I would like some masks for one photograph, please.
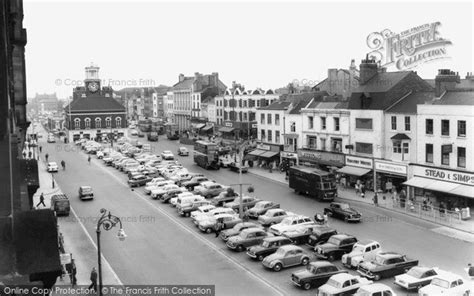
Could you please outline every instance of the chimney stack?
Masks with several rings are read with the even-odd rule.
[[[363,85],[365,84],[373,77],[378,73],[378,67],[376,62],[373,58],[369,59],[368,54],[365,59],[361,61],[359,73],[359,85]]]
[[[184,81],[185,77],[184,74],[179,74],[179,82],[180,82]]]
[[[438,69],[438,74],[435,79],[435,95],[436,97],[440,97],[445,91],[455,89],[457,83],[460,83],[460,77],[457,72],[456,74],[455,72],[450,70],[451,69]]]

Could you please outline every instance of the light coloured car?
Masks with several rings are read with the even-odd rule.
[[[47,166],[47,172],[58,172],[58,166],[56,162],[49,162]]]
[[[178,188],[180,187],[174,184],[170,184],[172,185],[167,185],[151,190],[151,194],[150,194],[153,199],[158,199],[165,194],[170,191]]]
[[[206,206],[201,206],[196,210],[191,212],[191,215],[190,215],[193,221],[198,216],[203,214],[207,214],[210,211],[216,208],[214,205],[204,205]]]
[[[167,160],[173,160],[174,158],[174,156],[172,152],[168,150],[166,150],[161,153],[161,155],[162,159]]]
[[[267,226],[277,224],[281,222],[284,219],[289,216],[293,216],[297,214],[287,211],[283,209],[269,209],[265,214],[258,217],[258,222],[262,224],[263,226]]]
[[[359,276],[355,276],[348,273],[340,273],[330,277],[326,284],[323,285],[318,289],[317,296],[350,295],[356,292],[360,287],[368,285],[373,283],[372,281],[365,278]]]
[[[407,290],[418,290],[422,287],[430,284],[433,278],[438,276],[444,273],[437,268],[433,268],[418,266],[413,267],[407,272],[403,274],[395,276],[395,280],[394,283],[399,286]]]
[[[178,150],[177,154],[180,156],[189,156],[189,152],[187,148],[185,147],[179,147]]]
[[[280,204],[277,203],[272,201],[260,201],[255,204],[255,206],[249,209],[248,213],[248,217],[258,219],[259,216],[265,214],[268,210],[278,208],[280,208]]]
[[[193,221],[194,224],[197,225],[202,221],[206,220],[213,219],[213,217],[221,214],[228,214],[236,216],[238,215],[232,209],[226,208],[218,207],[204,214],[199,214],[194,217],[193,216],[191,217]]]
[[[204,211],[208,211],[214,208],[216,208],[212,205],[211,205],[210,201],[204,200],[200,200],[202,201],[196,201],[191,204],[192,205],[185,206],[181,206],[177,208],[178,212],[181,216],[188,217],[190,216],[192,212],[197,211],[202,207]]]
[[[246,250],[246,248],[253,246],[258,245],[266,238],[275,236],[272,233],[266,232],[263,228],[257,227],[251,227],[241,231],[241,232],[236,235],[232,236],[228,238],[226,244],[229,249],[235,250],[240,252]]]
[[[243,222],[235,225],[233,228],[225,230],[220,232],[220,238],[226,242],[229,238],[240,234],[240,232],[246,229],[251,228],[264,228],[259,224],[257,224],[253,222]]]
[[[259,198],[251,196],[243,196],[242,199],[242,207],[244,210],[252,207],[256,204],[261,201]],[[225,204],[224,207],[232,208],[233,210],[237,212],[240,211],[240,198],[237,198],[233,201]]]
[[[433,278],[431,283],[419,289],[418,294],[420,296],[442,295],[457,296],[472,295],[472,284],[467,281],[459,276],[453,273],[444,273]]]
[[[174,197],[169,200],[170,206],[171,204],[174,208],[178,202],[178,199],[190,196],[194,196],[194,194],[192,192],[186,191],[179,194],[175,197]],[[184,188],[183,190],[185,190]]]
[[[161,177],[156,177],[154,178],[149,182],[145,185],[148,186],[150,186],[156,184],[160,182],[167,181],[165,178]]]
[[[204,182],[194,188],[194,191],[198,194],[203,196],[207,198],[211,198],[218,195],[227,189],[227,187],[217,183],[210,181],[206,182]]]
[[[158,181],[149,185],[146,186],[144,190],[145,193],[150,195],[154,189],[155,190],[156,190],[164,186],[169,185],[175,185],[173,181],[167,180],[163,181]],[[148,181],[147,185],[149,183]]]
[[[138,135],[138,131],[134,129],[130,131],[130,134],[133,136],[137,136]]]
[[[218,223],[218,221],[223,224],[224,229],[230,228],[239,223],[243,221],[236,215],[228,214],[220,214],[218,215],[212,216],[212,218],[204,220],[199,222],[198,227],[201,231],[208,233],[210,233],[214,231],[216,223]]]
[[[356,268],[363,261],[371,261],[375,259],[376,254],[382,251],[380,244],[378,242],[371,240],[362,240],[355,243],[351,252],[342,256],[341,261],[344,266],[350,268]]]
[[[301,247],[293,245],[284,245],[279,248],[275,253],[268,256],[263,259],[262,265],[267,268],[272,269],[275,271],[280,271],[284,268],[293,266],[298,265],[307,265],[310,261],[310,255],[304,250]]]
[[[310,217],[298,215],[300,216],[289,216],[283,219],[280,223],[270,226],[270,227],[269,231],[275,234],[276,235],[280,235],[284,233],[285,232],[294,230],[298,228],[298,226],[308,224],[316,224],[309,218]]]
[[[378,283],[373,283],[371,284],[365,285],[359,288],[355,294],[353,295],[356,296],[396,296],[397,294],[388,286],[384,284]]]
[[[94,198],[94,194],[91,186],[80,186],[79,189],[79,198],[82,200],[87,200],[92,199]]]

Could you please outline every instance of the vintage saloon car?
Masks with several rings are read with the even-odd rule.
[[[182,215],[181,216],[188,217],[192,214],[190,213],[199,209],[199,208],[207,206],[207,210],[209,211],[211,209],[216,208],[210,204],[210,201],[204,200],[201,201],[197,200],[199,201],[195,201],[190,205],[184,206],[180,206],[178,209],[178,214]]]
[[[375,241],[371,240],[364,240],[362,241],[358,241],[353,247],[351,252],[342,256],[341,261],[344,266],[350,268],[357,268],[360,262],[365,261],[369,261],[373,260],[378,253],[381,252],[381,247],[379,243]]]
[[[263,226],[267,226],[277,224],[281,222],[284,219],[289,216],[294,216],[295,214],[291,212],[281,209],[269,209],[265,214],[258,217],[258,222],[260,222]]]
[[[228,188],[222,185],[211,181],[206,181],[208,182],[203,182],[199,185],[193,188],[197,195],[198,194],[203,196],[206,198],[211,198],[218,195],[227,189]]]
[[[350,295],[354,293],[358,289],[361,287],[372,283],[372,281],[362,277],[349,274],[350,273],[340,273],[330,277],[326,284],[322,285],[318,290],[317,296],[322,296],[345,295]]]
[[[191,179],[191,180],[183,182],[180,185],[191,191],[195,189],[193,188],[204,182],[210,181],[207,177],[201,176],[196,176]]]
[[[418,294],[420,296],[442,295],[457,296],[471,295],[472,291],[472,285],[468,282],[463,279],[459,276],[453,273],[444,273],[446,274],[436,276],[432,279],[431,283],[419,289]]]
[[[279,247],[286,245],[292,244],[291,240],[285,237],[281,236],[277,236],[271,237],[266,238],[258,245],[250,247],[247,252],[247,255],[252,258],[261,261],[267,256],[272,254],[276,252]]]
[[[128,181],[129,186],[132,187],[144,186],[145,184],[151,180],[152,179],[144,175],[139,175],[133,177],[129,180]]]
[[[239,163],[231,162],[232,163],[228,164],[228,169],[229,167],[231,171],[238,172],[241,170],[242,170],[242,173],[247,173],[249,168],[247,165],[243,165]]]
[[[323,244],[317,245],[315,248],[315,254],[317,258],[333,261],[341,258],[343,254],[345,254],[351,251],[353,247],[357,240],[354,236],[345,234],[337,234],[332,236],[331,236],[327,242]]]
[[[403,274],[395,276],[395,280],[394,283],[403,288],[407,290],[417,290],[424,286],[430,284],[433,278],[436,277],[442,273],[438,268],[432,268],[426,267],[416,266],[413,267],[407,272]]]
[[[216,208],[214,205],[204,205],[206,206],[201,206],[199,207],[195,210],[191,212],[191,218],[194,218],[198,216],[199,215],[205,214],[212,210]],[[194,219],[193,220],[194,222]]]
[[[258,202],[261,201],[261,200],[255,197],[249,196],[243,196],[242,199],[242,204],[243,208],[247,208],[252,207]],[[236,198],[233,202],[226,203],[224,206],[224,207],[233,209],[234,211],[238,212],[240,209],[240,198]]]
[[[262,226],[258,224],[251,222],[243,222],[235,225],[233,228],[225,230],[220,232],[220,238],[225,241],[226,241],[231,237],[238,235],[244,230],[250,228],[256,228],[254,227],[262,228]]]
[[[313,224],[305,224],[299,226],[292,230],[283,232],[283,236],[287,237],[292,240],[295,245],[297,245],[306,244],[311,234],[317,229],[321,227],[321,225]]]
[[[310,261],[310,255],[305,252],[301,247],[292,245],[286,245],[280,247],[275,253],[265,257],[262,263],[264,267],[271,269],[275,271],[279,271],[283,268],[298,265],[307,265]]]
[[[348,271],[340,269],[333,264],[327,261],[318,261],[316,262],[311,262],[305,269],[294,272],[291,277],[292,282],[297,286],[306,290],[313,288],[317,288],[326,283],[330,277],[336,274],[341,273],[347,273]]]
[[[226,243],[227,247],[231,249],[239,251],[243,251],[247,248],[261,243],[264,239],[269,237],[274,235],[268,232],[267,232],[261,228],[257,227],[249,228],[241,231],[239,235],[233,236],[228,239]]]
[[[228,188],[227,190],[222,192],[217,196],[211,199],[212,204],[216,206],[217,207],[223,206],[225,203],[232,202],[236,199],[239,198],[239,194],[233,191],[232,188]]]
[[[198,228],[202,231],[207,233],[211,233],[215,230],[215,226],[217,222],[223,223],[225,229],[231,228],[237,224],[242,222],[242,218],[241,220],[238,216],[231,214],[221,214],[210,217],[209,219],[208,219],[200,221],[198,225]]]
[[[322,226],[313,230],[313,232],[309,237],[307,241],[307,245],[311,247],[313,247],[317,245],[318,244],[326,243],[329,238],[334,235],[338,232],[334,229],[326,226]]]
[[[302,225],[312,224],[316,224],[308,217],[299,215],[294,215],[296,216],[289,216],[284,219],[279,223],[274,225],[269,228],[269,231],[275,234],[276,235],[281,235],[285,232],[292,231],[298,228]]]
[[[411,268],[418,265],[418,260],[413,260],[409,259],[404,255],[394,252],[379,252],[373,261],[364,261],[359,264],[358,269],[358,273],[367,278],[372,279],[376,281],[380,280],[381,278],[390,277],[404,273]]]
[[[358,296],[391,296],[389,295],[395,296],[397,295],[390,287],[384,284],[378,283],[373,283],[371,284],[365,285],[359,288],[355,294],[353,295]]]
[[[216,208],[211,210],[205,213],[195,212],[191,213],[191,218],[193,222],[196,226],[198,226],[200,222],[205,220],[212,219],[217,215],[222,214],[227,214],[236,215],[236,213],[231,209],[219,207]]]
[[[265,214],[268,210],[278,208],[280,208],[280,204],[270,201],[260,201],[256,203],[254,207],[253,207],[248,210],[248,214],[249,218],[254,218],[256,219],[261,215]]]
[[[360,222],[361,220],[361,214],[357,211],[355,209],[351,208],[349,204],[345,203],[336,202],[332,202],[329,207],[325,208],[324,209],[324,213],[331,217],[342,219],[347,222]]]
[[[172,185],[167,185],[153,189],[150,194],[153,199],[161,199],[161,197],[170,191],[175,189],[179,189],[180,187],[174,184],[170,184]],[[184,188],[183,190],[185,190]]]

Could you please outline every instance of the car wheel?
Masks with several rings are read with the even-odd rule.
[[[190,215],[189,211],[188,213],[187,211],[185,214],[185,217],[189,217]]]
[[[326,214],[330,217],[334,216],[332,215],[334,214],[330,211],[327,211]]]
[[[332,261],[330,262],[335,261],[335,259],[336,259],[334,254],[330,254],[328,257],[328,261]]]
[[[374,281],[379,281],[381,278],[382,277],[378,274],[377,273],[374,277]]]
[[[237,251],[241,252],[245,250],[243,249],[245,249],[243,245],[239,245],[237,248]]]
[[[262,255],[258,255],[257,259],[260,261],[263,261],[264,260],[264,256]]]
[[[301,264],[304,266],[308,264],[309,263],[309,259],[307,258],[303,258]]]
[[[212,229],[211,228],[207,228],[205,232],[209,234],[212,233]]]
[[[304,290],[308,290],[311,289],[311,284],[308,282],[304,284],[303,287]]]
[[[273,270],[277,272],[281,271],[282,267],[282,264],[281,263],[277,263],[273,268]]]
[[[349,217],[347,216],[345,216],[344,219],[345,222],[348,222],[349,221]]]

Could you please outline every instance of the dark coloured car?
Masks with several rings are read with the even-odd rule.
[[[190,191],[193,191],[195,187],[206,181],[212,181],[207,178],[208,177],[200,176],[196,176],[198,177],[193,177],[191,180],[183,182],[180,185]]]
[[[147,182],[151,181],[152,178],[148,177],[144,175],[139,175],[132,177],[128,182],[129,186],[132,187],[144,186]]]
[[[240,234],[240,232],[244,230],[249,228],[253,228],[257,227],[262,228],[261,224],[257,224],[252,222],[243,222],[235,225],[233,228],[221,231],[220,236],[221,240],[227,241],[230,237],[235,236]]]
[[[332,236],[331,236],[327,242],[323,244],[317,245],[315,248],[315,254],[319,259],[323,259],[333,261],[341,258],[343,254],[349,253],[352,249],[357,240],[354,236],[345,234],[337,234]]]
[[[383,278],[391,277],[402,274],[406,272],[411,268],[418,265],[418,260],[409,259],[404,255],[394,252],[381,252],[376,255],[375,260],[371,261],[364,261],[358,265],[358,273],[367,278],[377,281]]]
[[[260,201],[255,204],[255,206],[249,209],[248,214],[249,218],[253,218],[257,220],[260,215],[264,215],[268,210],[273,209],[280,208],[280,204],[277,203],[272,201]]]
[[[321,227],[319,227],[313,230],[313,232],[309,237],[307,242],[307,246],[308,245],[312,247],[316,246],[318,244],[326,243],[330,237],[338,233],[335,229],[325,226]]]
[[[226,244],[228,248],[238,251],[244,251],[248,247],[259,244],[266,238],[274,235],[260,228],[256,227],[254,228],[249,228],[242,231],[239,235],[231,237],[227,240]]]
[[[228,167],[231,171],[238,172],[239,174],[241,168],[242,172],[243,173],[247,173],[249,168],[248,166],[238,163],[233,162],[229,164]]]
[[[333,264],[327,261],[319,261],[315,262],[311,262],[305,269],[294,272],[291,276],[292,282],[297,286],[306,290],[313,288],[317,288],[321,286],[327,282],[330,277],[336,274],[341,273],[347,273],[348,271],[340,269]]]
[[[304,225],[302,225],[293,230],[287,231],[282,234],[283,236],[287,237],[292,240],[295,245],[307,244],[308,240],[310,236],[314,231],[315,230],[321,227],[320,225],[308,224]]]
[[[247,255],[253,259],[258,259],[256,260],[262,261],[267,256],[272,254],[276,252],[280,246],[289,245],[287,244],[292,244],[292,241],[286,237],[281,236],[272,237],[266,238],[258,245],[250,247],[247,252]]]
[[[79,196],[81,200],[92,199],[94,198],[94,194],[92,189],[91,186],[80,186],[79,189]]]
[[[361,214],[357,211],[355,209],[351,208],[349,204],[345,203],[336,202],[332,202],[329,207],[328,207],[324,209],[324,213],[331,217],[342,219],[347,222],[353,221],[356,222],[360,222],[361,218]]]

